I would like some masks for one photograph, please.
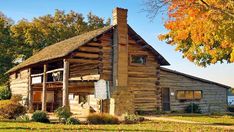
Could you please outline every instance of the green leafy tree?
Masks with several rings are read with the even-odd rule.
[[[77,13],[73,11],[70,11],[70,12],[66,14],[65,12],[57,9],[54,15],[47,15],[36,18],[35,18],[30,22],[26,20],[22,20],[17,24],[11,27],[11,29],[13,37],[17,42],[18,47],[18,51],[17,53],[21,56],[19,57],[24,56],[24,59],[29,57],[43,48],[50,45],[63,40],[82,34],[82,33],[97,29],[110,24],[109,18],[106,23],[104,19],[94,15],[90,12],[87,16],[87,21],[85,21],[85,19],[82,14]]]
[[[21,59],[26,59],[39,51],[45,47],[55,43],[81,34],[86,32],[100,28],[105,26],[110,25],[110,19],[105,20],[105,19],[97,16],[91,13],[87,14],[87,22],[82,14],[71,11],[67,13],[57,9],[53,15],[47,15],[35,18],[31,21],[24,19],[20,20],[18,23],[14,24],[13,21],[1,13],[0,14],[0,84],[3,84],[7,82],[8,78],[5,73],[17,63]]]
[[[0,86],[0,100],[7,100],[11,98],[11,93],[10,89],[5,86]]]
[[[14,56],[14,52],[13,48],[14,46],[13,40],[10,34],[11,34],[10,28],[13,23],[14,22],[1,13],[0,14],[0,85],[3,85],[7,80],[7,76],[5,74],[6,71],[10,69],[13,65]]]

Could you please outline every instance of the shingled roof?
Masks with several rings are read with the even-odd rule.
[[[67,55],[76,49],[80,46],[90,41],[94,38],[106,32],[111,29],[112,29],[113,26],[106,26],[106,27],[92,31],[76,36],[65,40],[54,44],[49,46],[48,46],[37,53],[24,61],[18,65],[9,70],[7,73],[13,72],[27,66],[41,62],[42,62],[58,58],[63,57]]]
[[[177,71],[169,69],[164,67],[160,67],[160,70],[171,73],[177,74],[191,79],[206,83],[217,85],[221,87],[229,89],[230,88],[232,87],[223,84],[212,81],[197,77],[187,74]]]
[[[73,37],[46,47],[34,55],[24,61],[18,65],[9,70],[7,73],[10,73],[18,70],[31,65],[42,62],[48,61],[54,59],[61,58],[66,56],[70,53],[78,48],[78,47],[83,45],[87,43],[93,39],[106,32],[113,29],[113,28],[118,25],[114,25],[112,26],[108,26],[92,31]],[[153,48],[147,43],[129,26],[128,27],[132,33],[133,32],[139,39],[142,39],[145,44],[149,46],[146,48],[148,48],[155,53],[161,64],[162,65],[169,65],[169,63]]]

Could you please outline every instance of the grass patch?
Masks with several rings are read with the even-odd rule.
[[[0,121],[0,131],[5,131],[3,132],[10,131],[14,132],[23,131],[48,131],[52,132],[63,131],[98,131],[102,132],[103,131],[146,131],[150,132],[159,131],[204,131],[210,131],[215,132],[224,131],[224,129],[198,125],[182,123],[169,122],[157,121],[147,121],[137,124],[129,124],[109,125],[73,125],[53,124],[49,124],[34,122],[26,122],[28,123],[22,122],[6,122]]]
[[[217,125],[234,125],[234,116],[224,115],[216,116],[218,115],[204,116],[205,115],[197,116],[193,116],[183,115],[185,116],[181,115],[183,116],[169,116],[168,118],[178,119],[181,120],[191,121],[205,123]]]

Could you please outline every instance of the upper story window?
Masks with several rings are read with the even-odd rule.
[[[20,71],[17,71],[15,74],[15,79],[19,79],[21,76]]]
[[[178,90],[176,96],[177,99],[180,100],[200,100],[202,97],[202,91],[200,90]]]
[[[130,62],[130,64],[137,65],[145,65],[147,60],[147,56],[145,55],[131,55]]]

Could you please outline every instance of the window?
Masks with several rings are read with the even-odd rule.
[[[177,99],[180,100],[200,100],[202,97],[202,91],[200,90],[178,90],[176,96]]]
[[[194,91],[194,99],[201,99],[202,97],[202,91]]]
[[[15,79],[19,79],[21,76],[20,72],[18,70],[15,74]]]
[[[131,55],[130,63],[133,64],[141,65],[145,65],[146,64],[146,60],[147,56],[145,55]]]

